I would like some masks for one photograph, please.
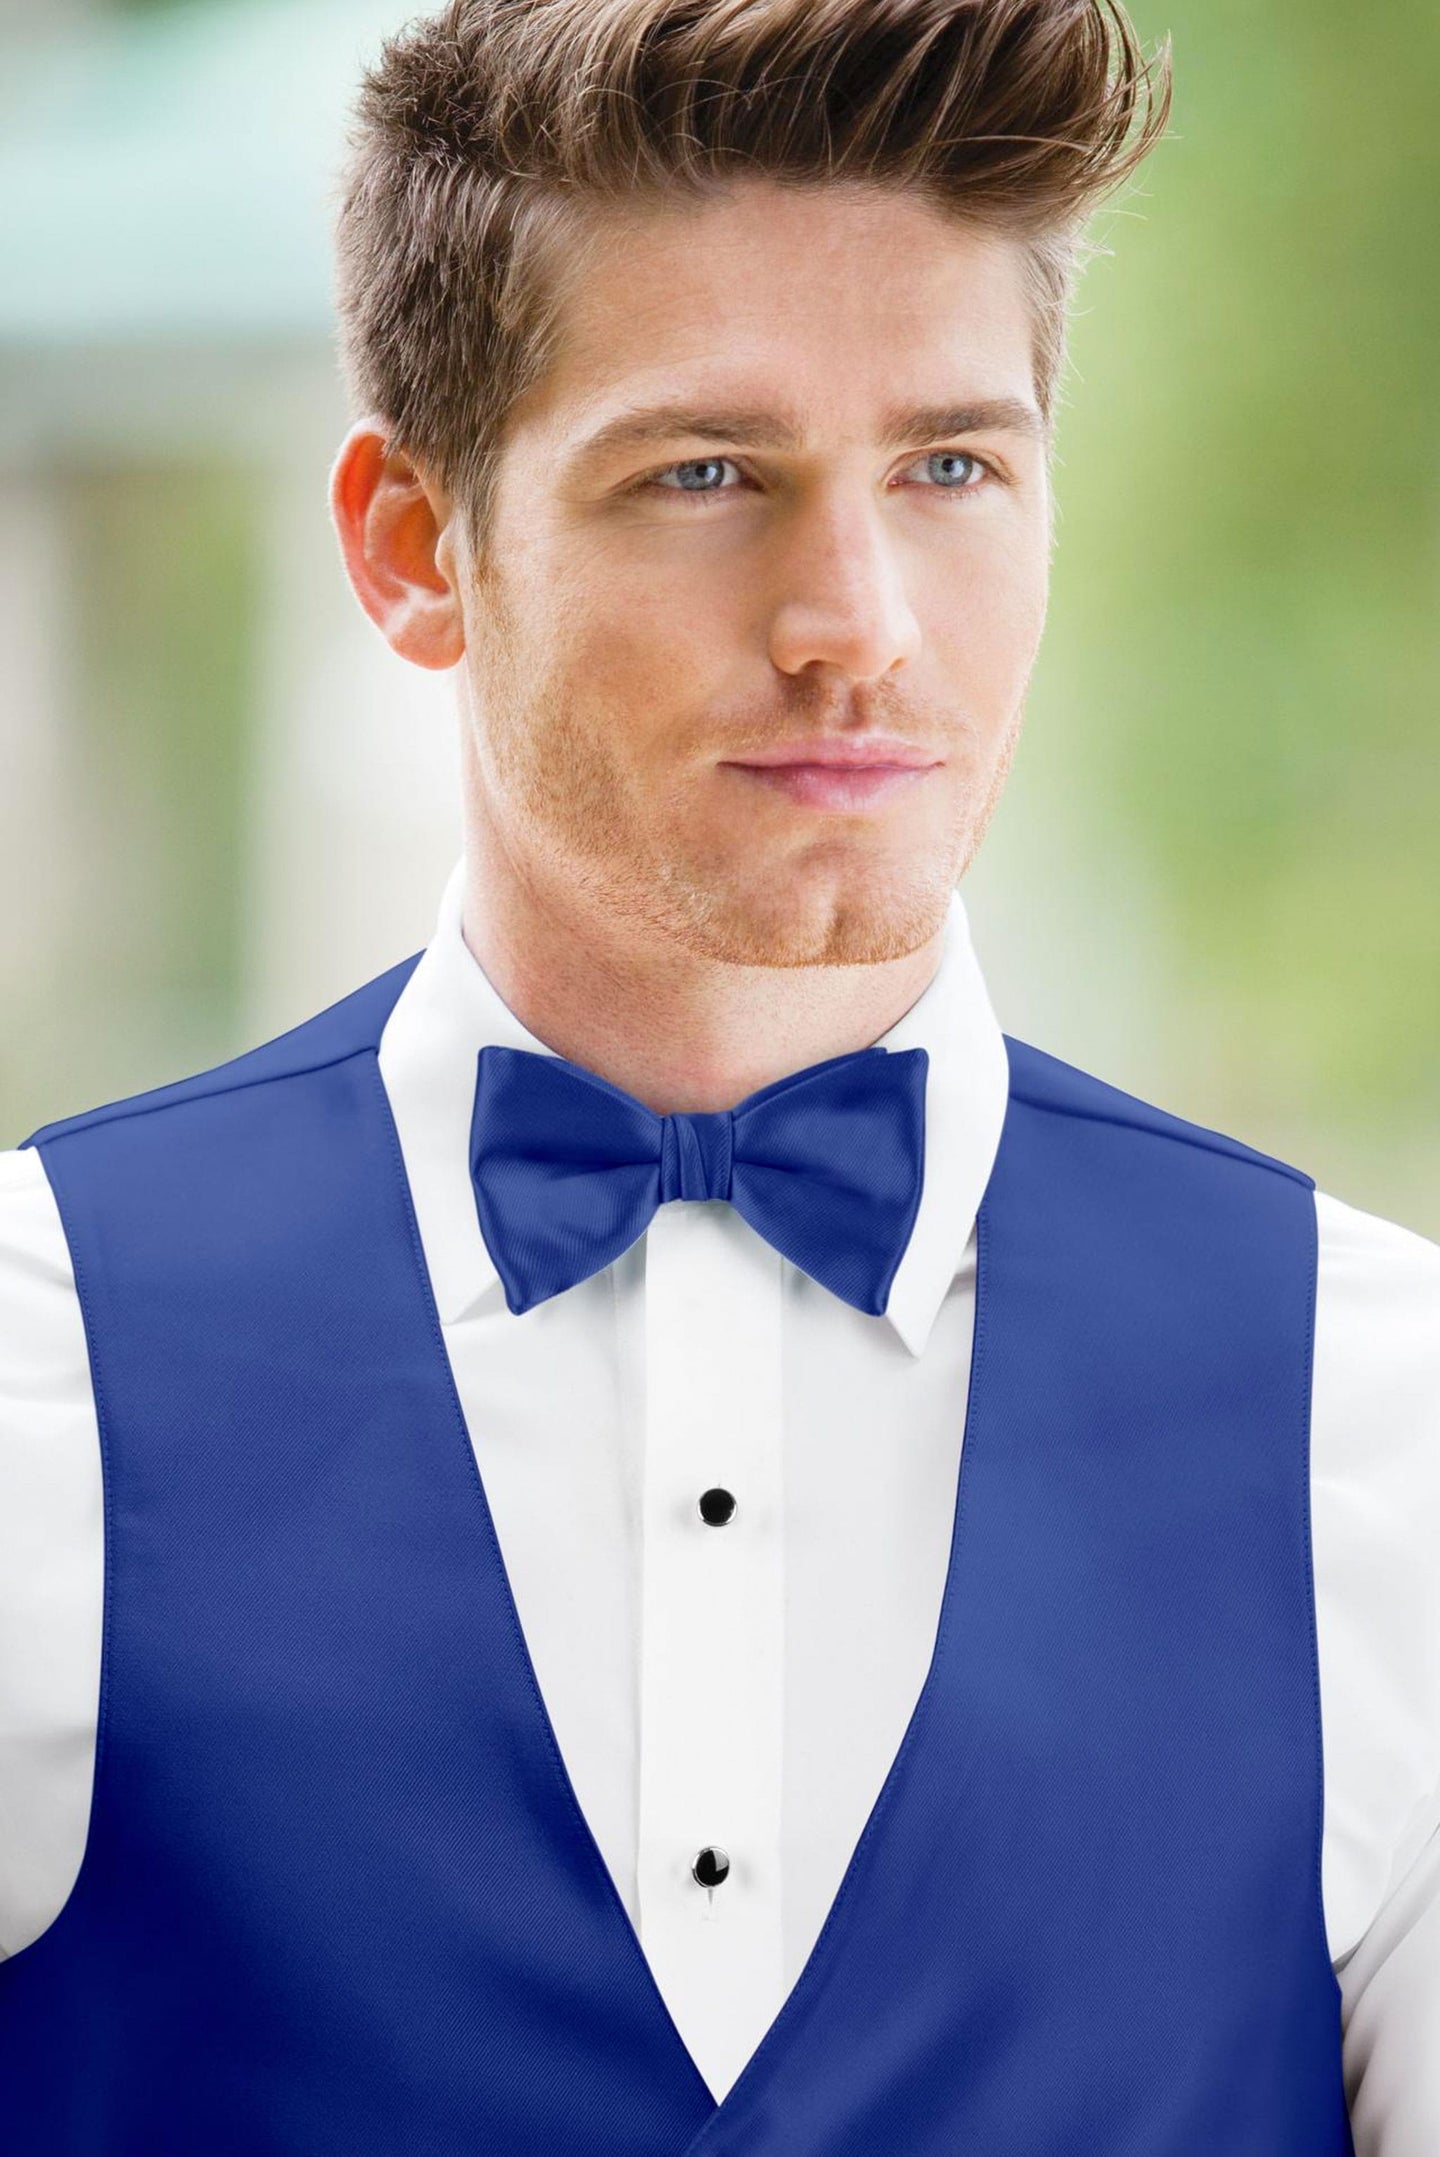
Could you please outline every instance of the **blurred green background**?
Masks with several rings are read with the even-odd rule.
[[[1440,273],[1440,9],[1423,0],[1364,10],[1332,0],[1137,0],[1130,12],[1147,47],[1170,32],[1177,80],[1171,131],[1133,184],[1090,228],[1104,248],[1080,283],[1059,437],[1059,536],[1049,625],[1009,790],[963,891],[1004,1028],[1174,1110],[1294,1160],[1334,1194],[1440,1238]],[[345,425],[330,323],[328,201],[360,62],[414,10],[392,0],[156,0],[125,6],[0,1],[0,191],[0,993],[0,1146],[45,1120],[198,1069],[293,1023],[424,942],[460,836],[451,684],[394,659],[349,594],[324,506],[328,468]]]

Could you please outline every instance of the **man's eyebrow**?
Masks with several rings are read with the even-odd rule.
[[[615,415],[577,445],[569,462],[589,464],[616,451],[684,437],[751,447],[793,450],[803,446],[803,433],[778,415],[758,408],[719,412],[679,403],[634,408]],[[882,418],[880,447],[899,448],[912,441],[929,441],[980,432],[1007,432],[1041,440],[1046,428],[1038,408],[1022,399],[1005,396],[952,405],[892,408]]]

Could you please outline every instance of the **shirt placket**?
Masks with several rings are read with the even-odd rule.
[[[780,1847],[784,1719],[783,1453],[781,1344],[782,1260],[729,1205],[709,1200],[662,1204],[647,1229],[643,1305],[644,1419],[637,1882],[641,1944],[679,2032],[713,2090],[727,2088],[778,2012],[783,1995]]]

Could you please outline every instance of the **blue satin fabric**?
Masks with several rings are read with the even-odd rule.
[[[977,1229],[977,1324],[950,1560],[933,1656],[922,1692],[811,1956],[753,2057],[718,2106],[681,2041],[571,1786],[524,1641],[438,1323],[375,1047],[412,957],[286,1035],[214,1071],[37,1131],[76,1265],[105,1449],[106,1604],[99,1742],[89,1839],[70,1901],[41,1938],[0,1965],[0,2143],[16,2157],[940,2157],[1354,2157],[1343,2096],[1339,2003],[1320,1903],[1321,1754],[1308,1512],[1308,1414],[1315,1261],[1313,1186],[1299,1171],[1161,1112],[1010,1038],[1011,1099]]]
[[[479,1050],[470,1146],[471,1173],[482,1234],[516,1315],[588,1277],[616,1259],[643,1234],[658,1205],[676,1199],[726,1199],[777,1250],[834,1294],[867,1314],[882,1314],[917,1213],[923,1180],[927,1053],[922,1047],[893,1053],[877,1046],[829,1058],[759,1089],[725,1112],[658,1115],[633,1096],[569,1059],[491,1044]]]

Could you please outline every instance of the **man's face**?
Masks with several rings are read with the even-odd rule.
[[[869,964],[906,955],[936,935],[1005,781],[1045,615],[1050,531],[1049,479],[1033,396],[1031,340],[1017,242],[962,230],[916,200],[863,188],[797,190],[747,179],[715,203],[607,218],[596,260],[565,301],[562,351],[547,379],[512,412],[482,577],[465,576],[465,762],[470,811],[532,894],[605,925],[607,938],[662,940],[693,955],[748,965]],[[872,733],[897,737],[936,762],[842,801],[747,769],[745,759],[817,743],[857,745]],[[645,439],[586,446],[610,420],[663,404],[722,419],[714,432],[675,420]],[[909,426],[891,440],[891,417],[1003,401],[1021,411]]]

